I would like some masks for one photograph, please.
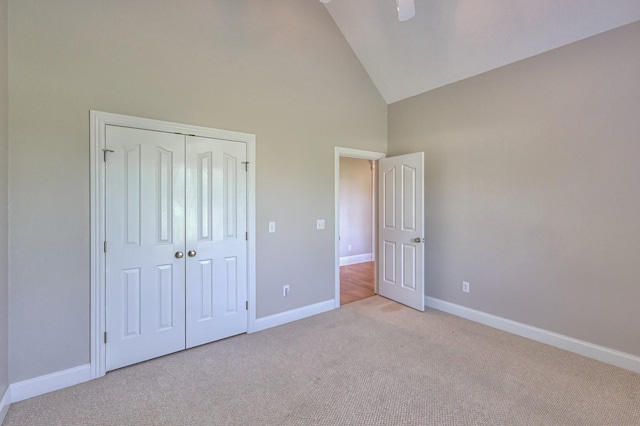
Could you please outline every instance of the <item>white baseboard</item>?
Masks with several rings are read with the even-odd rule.
[[[273,315],[262,318],[256,319],[255,323],[255,327],[251,332],[256,332],[298,320],[318,314],[329,311],[336,308],[336,304],[334,299],[322,302],[296,309]]]
[[[439,310],[476,322],[517,335],[571,352],[593,359],[638,373],[640,373],[640,357],[580,340],[556,333],[479,311],[431,297],[425,297],[425,306]]]
[[[372,253],[368,253],[366,254],[354,255],[350,256],[340,257],[340,266],[344,266],[349,265],[373,261],[373,257]]]
[[[14,403],[44,394],[89,381],[91,378],[91,371],[90,364],[84,365],[19,382],[10,385],[10,402]]]
[[[9,387],[8,386],[3,395],[0,399],[0,425],[2,424],[5,418],[10,406],[11,402],[11,388]]]

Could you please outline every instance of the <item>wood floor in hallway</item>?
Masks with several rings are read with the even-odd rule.
[[[343,305],[359,300],[375,295],[374,286],[374,280],[375,262],[366,262],[357,264],[342,266],[340,268],[340,304]]]

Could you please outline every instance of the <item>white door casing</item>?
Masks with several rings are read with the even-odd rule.
[[[188,348],[242,333],[247,331],[247,260],[246,219],[247,215],[246,194],[246,148],[244,143],[188,136],[186,145],[187,183],[187,239],[186,266],[187,270],[186,313],[187,317],[186,344]]]
[[[245,175],[246,202],[242,203],[246,220],[242,220],[249,240],[242,239],[245,249],[245,267],[243,271],[246,280],[244,300],[248,302],[248,310],[243,310],[245,331],[256,331],[255,306],[255,237],[255,181],[255,135],[95,111],[91,111],[90,179],[91,183],[91,379],[103,376],[107,370],[106,336],[107,324],[107,261],[105,249],[110,253],[113,246],[112,242],[107,242],[107,163],[115,160],[116,151],[107,145],[107,132],[113,133],[111,126],[126,128],[125,132],[137,129],[163,132],[163,142],[154,148],[158,155],[149,157],[143,147],[130,149],[129,157],[135,159],[141,156],[138,169],[132,159],[128,168],[129,175],[138,173],[146,179],[128,181],[129,193],[134,194],[139,190],[139,197],[147,197],[138,212],[135,207],[136,203],[129,203],[129,198],[121,202],[121,213],[127,204],[132,205],[127,210],[128,217],[140,217],[139,221],[127,222],[127,236],[122,225],[122,242],[126,239],[134,245],[145,239],[140,238],[136,241],[135,227],[141,224],[139,235],[146,235],[145,227],[155,228],[157,245],[162,247],[154,250],[162,252],[162,257],[166,257],[165,250],[173,256],[168,262],[155,262],[151,269],[155,268],[155,296],[156,314],[154,319],[163,336],[171,334],[166,331],[182,329],[182,348],[185,348],[185,294],[184,283],[186,259],[195,260],[187,256],[184,200],[189,196],[184,193],[186,169],[184,159],[184,145],[187,134],[217,140],[224,143],[238,142],[245,146],[246,161],[249,165]],[[124,281],[128,294],[114,292],[121,300],[125,296],[130,297],[130,302],[138,302],[136,294],[142,294],[144,279],[154,279],[154,274],[144,273],[147,266],[140,259],[126,258],[131,262],[138,262],[127,267],[126,281],[119,277],[121,290]],[[142,333],[143,319],[136,323],[137,311],[129,309],[126,317],[121,316],[119,328],[127,332],[131,341],[136,339],[131,337]],[[174,162],[170,185],[183,187],[182,194],[172,194],[184,201],[173,208],[173,222],[167,221],[169,162]],[[170,143],[164,144],[174,138],[181,138],[183,142],[182,154],[176,152]],[[181,267],[174,255],[181,238],[184,255]],[[174,232],[182,226],[181,237],[174,236],[169,244],[169,223]],[[159,346],[167,344],[163,350],[169,352],[174,350],[173,343],[162,342]],[[182,285],[182,302],[177,299],[181,296],[171,291]],[[108,337],[109,345],[113,344],[115,336],[110,333]],[[167,294],[171,294],[172,306],[165,302]],[[120,178],[120,185],[124,189],[126,175]],[[154,169],[152,178],[147,177],[149,167]],[[182,322],[182,327],[177,326],[178,317]],[[176,162],[182,162],[182,166],[175,168]],[[120,160],[124,162],[124,149]],[[182,167],[182,184],[179,176]],[[150,185],[155,186],[155,190],[149,190]],[[246,309],[244,301],[241,308]],[[160,224],[166,224],[163,230]],[[157,342],[148,346],[154,347]]]
[[[379,222],[378,265],[379,295],[397,301],[420,311],[424,311],[424,157],[424,152],[379,159],[378,169],[379,173]]]

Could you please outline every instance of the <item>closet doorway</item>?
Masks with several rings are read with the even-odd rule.
[[[91,111],[92,238],[91,266],[92,278],[92,333],[91,368],[92,378],[100,377],[108,371],[176,351],[251,331],[255,317],[253,296],[255,292],[255,135]]]

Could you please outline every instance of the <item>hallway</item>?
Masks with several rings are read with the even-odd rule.
[[[340,304],[343,305],[375,295],[374,287],[375,275],[375,262],[364,262],[356,264],[343,266],[340,267]]]

